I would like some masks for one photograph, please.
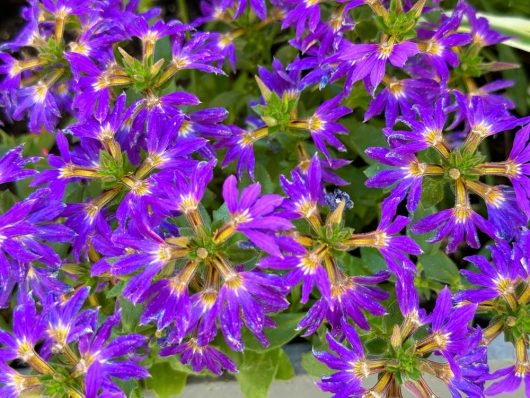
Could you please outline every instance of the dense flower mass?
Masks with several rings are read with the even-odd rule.
[[[235,374],[246,397],[264,397],[271,380],[292,377],[294,370],[282,346],[299,335],[316,347],[301,362],[308,372],[319,378],[318,387],[336,397],[402,397],[405,390],[420,398],[436,397],[427,379],[439,378],[453,397],[480,397],[516,391],[523,383],[530,397],[530,231],[530,118],[522,114],[528,102],[507,94],[515,83],[498,74],[514,67],[513,57],[494,47],[510,38],[490,27],[489,20],[464,0],[451,6],[435,0],[270,0],[224,0],[178,1],[178,18],[141,0],[29,0],[20,12],[25,25],[0,47],[0,106],[2,114],[0,221],[0,396],[13,397],[33,395],[71,398],[132,397],[178,394],[188,375]],[[507,367],[490,373],[487,345],[501,336],[515,347],[515,360]]]

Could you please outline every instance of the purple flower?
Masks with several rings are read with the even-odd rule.
[[[283,202],[283,206],[288,216],[292,218],[298,218],[302,217],[309,219],[319,217],[317,205],[324,202],[324,189],[322,183],[322,173],[320,160],[317,155],[314,155],[305,174],[301,174],[299,170],[293,170],[291,173],[291,182],[284,175],[280,176],[280,183],[283,190],[290,199]]]
[[[523,362],[516,363],[516,365],[497,370],[491,374],[490,378],[496,381],[486,388],[485,393],[489,396],[494,396],[503,393],[511,393],[517,391],[520,387],[522,382],[524,381],[525,387],[525,395],[530,397],[530,374],[527,363]]]
[[[372,247],[378,250],[385,260],[390,270],[398,275],[404,272],[415,271],[415,264],[406,256],[410,254],[418,256],[423,252],[418,245],[412,238],[402,235],[398,235],[410,222],[409,218],[402,216],[395,217],[395,209],[399,200],[393,199],[383,204],[381,219],[376,230],[372,232],[357,234],[353,234],[348,240],[348,244],[357,247]]]
[[[475,9],[466,2],[464,1],[460,1],[457,7],[460,11],[464,13],[468,20],[471,29],[472,43],[481,47],[491,46],[492,45],[497,44],[509,39],[510,37],[502,34],[490,28],[487,18],[483,17],[478,17]]]
[[[371,188],[385,188],[393,185],[388,201],[396,198],[400,201],[407,196],[407,210],[412,213],[416,210],[421,198],[423,180],[426,175],[443,173],[443,169],[439,166],[435,165],[428,165],[420,161],[412,154],[405,153],[401,155],[393,153],[390,149],[378,147],[372,147],[366,149],[366,154],[371,158],[376,160],[385,165],[392,166],[392,169],[385,169],[378,172],[373,176],[366,180],[365,185]]]
[[[37,351],[37,343],[44,337],[45,327],[41,316],[37,312],[35,304],[33,300],[21,293],[18,297],[18,303],[13,312],[13,329],[12,334],[0,328],[0,343],[2,346],[0,358],[2,362],[9,362],[17,358],[29,364],[39,373],[50,374],[52,371],[50,367]]]
[[[262,66],[259,66],[258,71],[258,76],[268,89],[276,93],[281,98],[285,95],[289,98],[295,98],[299,97],[301,89],[301,74],[299,70],[292,69],[294,70],[285,69],[280,60],[274,58],[272,62],[272,71],[270,71],[266,68]]]
[[[492,170],[493,173],[497,173],[505,176],[509,178],[514,188],[518,206],[523,210],[528,218],[530,215],[530,180],[528,176],[530,173],[530,145],[528,145],[530,134],[530,125],[527,125],[516,133],[511,152],[506,162],[485,164],[483,168]]]
[[[34,163],[38,161],[38,157],[23,158],[22,155],[23,146],[18,146],[5,153],[0,160],[0,184],[3,184],[23,179],[28,177],[37,173],[35,170],[23,168],[29,163]]]
[[[386,126],[392,127],[400,115],[410,115],[414,105],[418,104],[425,107],[430,103],[434,102],[434,99],[440,90],[439,84],[433,80],[427,79],[406,79],[398,80],[394,79],[386,83],[386,87],[377,94],[368,107],[364,116],[364,122],[380,114],[384,111]]]
[[[139,360],[138,351],[147,344],[145,336],[136,334],[122,335],[111,339],[111,330],[121,322],[121,314],[118,310],[111,316],[94,332],[85,334],[79,338],[79,351],[81,358],[74,371],[76,375],[84,376],[85,392],[87,398],[95,398],[99,396],[100,390],[107,391],[122,392],[113,379],[129,380],[147,378],[149,374],[146,369],[138,364]]]
[[[196,32],[190,39],[186,41],[186,36],[183,34],[176,35],[172,44],[172,59],[170,65],[162,77],[165,79],[169,78],[165,74],[173,74],[180,70],[191,69],[195,69],[205,73],[224,74],[222,70],[211,64],[224,60],[224,56],[218,49],[218,34],[207,32]]]
[[[105,258],[98,261],[92,268],[91,273],[94,275],[99,275],[105,272],[109,272],[113,275],[126,275],[134,273],[143,268],[143,270],[131,278],[127,283],[123,291],[123,295],[135,303],[139,301],[143,294],[150,286],[153,278],[172,258],[179,248],[168,243],[148,227],[144,215],[144,219],[140,218],[136,224],[130,226],[129,234],[117,232],[113,241],[128,249],[123,255],[116,257],[112,263]]]
[[[255,183],[243,189],[239,198],[236,178],[232,175],[227,178],[223,186],[223,197],[226,203],[227,208],[231,218],[229,229],[234,229],[246,235],[250,241],[263,250],[269,253],[278,256],[282,256],[274,238],[274,233],[278,231],[291,229],[292,225],[289,221],[275,214],[277,209],[282,203],[284,199],[280,195],[270,194],[260,196],[261,186],[259,183]]]
[[[150,288],[146,290],[139,300],[147,303],[141,317],[141,324],[146,324],[150,322],[156,323],[158,330],[162,330],[173,323],[172,334],[173,338],[181,342],[189,331],[191,312],[191,304],[188,285],[194,276],[197,268],[195,263],[189,262],[171,278],[167,279],[162,279],[152,284]]]
[[[489,369],[487,362],[487,347],[482,344],[482,334],[479,328],[468,337],[468,345],[465,350],[456,354],[451,360],[457,365],[453,367],[459,369],[458,374],[454,374],[447,383],[453,398],[462,398],[461,391],[469,396],[478,398],[483,397],[483,393],[485,382],[488,378]]]
[[[283,20],[282,25],[282,29],[292,26],[296,26],[296,37],[300,37],[304,32],[306,26],[310,31],[314,31],[320,21],[320,11],[319,0],[291,1],[289,2],[295,6],[287,13],[287,14]]]
[[[0,396],[7,398],[17,398],[26,392],[30,393],[40,387],[41,383],[39,378],[34,376],[23,375],[1,362],[0,363]]]
[[[79,114],[82,118],[92,115],[100,122],[104,120],[109,112],[109,106],[111,98],[111,87],[129,85],[133,81],[116,64],[110,63],[103,68],[100,67],[88,57],[79,53],[69,52],[65,56],[70,64],[76,83],[76,93],[73,103],[73,107],[78,110]]]
[[[323,153],[328,161],[330,161],[330,154],[325,144],[330,145],[340,151],[345,153],[346,149],[343,143],[336,138],[336,134],[347,134],[347,129],[336,121],[352,111],[348,107],[339,105],[343,97],[338,96],[321,104],[307,121],[307,125],[317,149]]]
[[[77,152],[71,153],[69,149],[69,143],[65,136],[59,132],[56,136],[56,143],[60,156],[49,154],[47,158],[48,162],[53,168],[48,170],[41,171],[32,181],[30,185],[34,187],[45,184],[49,187],[52,197],[57,200],[62,199],[67,185],[78,178],[92,178],[97,175],[98,167],[97,153],[92,152],[88,153],[79,150]]]
[[[45,309],[43,315],[43,319],[46,323],[46,334],[52,346],[52,353],[64,352],[72,360],[76,361],[75,355],[68,344],[76,343],[82,335],[94,332],[96,328],[98,311],[95,309],[86,310],[81,312],[81,308],[88,297],[90,290],[88,287],[82,287],[75,292],[67,301],[59,301],[53,294],[47,297]]]
[[[301,302],[304,304],[308,302],[311,293],[316,286],[324,298],[329,301],[331,293],[331,285],[329,276],[324,265],[324,258],[327,254],[325,249],[322,245],[308,252],[303,248],[298,248],[293,255],[277,257],[270,257],[263,259],[259,262],[260,267],[276,269],[292,269],[285,276],[284,280],[286,285],[291,288],[301,283]]]
[[[183,364],[187,364],[191,366],[193,371],[198,372],[207,369],[217,375],[221,375],[224,369],[237,374],[237,369],[235,364],[229,357],[213,347],[208,345],[199,345],[196,340],[193,338],[185,342],[167,347],[162,348],[160,351],[160,356],[180,355],[180,359]]]
[[[496,135],[500,132],[507,131],[523,125],[530,121],[530,117],[518,118],[510,114],[505,108],[496,106],[489,105],[483,97],[478,96],[472,98],[467,110],[467,122],[469,125],[470,132],[467,138],[468,142],[475,136],[480,140],[490,136]]]
[[[304,336],[308,336],[316,332],[324,320],[328,321],[332,328],[332,334],[336,336],[341,334],[341,323],[342,319],[351,319],[360,327],[367,330],[370,328],[368,321],[362,311],[363,310],[368,311],[371,315],[381,316],[386,314],[386,310],[379,302],[385,300],[389,297],[388,293],[374,286],[387,280],[389,276],[388,272],[383,271],[371,276],[349,276],[343,275],[339,277],[331,285],[331,294],[329,300],[323,297],[317,300],[309,310],[304,318],[299,322],[298,329],[308,329],[304,332]]]
[[[347,94],[350,90],[355,82],[365,79],[366,84],[373,92],[384,78],[387,61],[397,68],[402,68],[405,64],[408,58],[418,53],[418,47],[415,43],[408,41],[397,43],[390,41],[386,41],[379,44],[353,44],[345,42],[345,46],[340,49],[336,58],[341,61],[352,64],[347,76],[345,85]]]
[[[469,325],[474,316],[477,306],[476,304],[466,304],[453,308],[451,300],[451,291],[445,286],[438,294],[433,312],[429,315],[430,325],[429,335],[419,342],[417,347],[420,352],[429,352],[435,350],[443,354],[450,364],[453,356],[466,351],[468,344],[468,331]],[[455,372],[457,368],[452,370]]]
[[[231,136],[221,139],[216,145],[216,147],[226,147],[227,149],[226,154],[223,160],[222,167],[224,168],[233,161],[237,159],[237,164],[236,168],[238,177],[243,177],[245,170],[253,181],[254,179],[255,159],[253,146],[255,142],[261,138],[262,133],[266,133],[266,127],[262,126],[254,131],[245,130],[237,126],[229,126],[231,132]]]
[[[145,58],[153,55],[155,44],[163,37],[177,34],[190,29],[190,27],[176,20],[170,21],[166,23],[162,20],[155,21],[152,26],[149,26],[147,18],[138,16],[130,26],[130,30],[133,36],[139,38],[143,46],[143,54]]]
[[[455,294],[455,299],[459,301],[467,301],[479,304],[485,301],[501,297],[508,302],[513,304],[515,289],[520,279],[524,274],[521,264],[521,256],[519,252],[514,250],[513,254],[509,245],[505,241],[500,241],[495,245],[488,246],[492,257],[492,264],[483,256],[477,255],[465,257],[465,260],[470,262],[476,266],[479,272],[473,272],[465,269],[460,271],[470,283],[477,286],[477,288],[460,291]]]
[[[435,230],[436,232],[434,236],[427,241],[430,243],[438,242],[448,236],[447,251],[451,253],[455,251],[458,245],[465,240],[470,247],[475,248],[480,248],[477,233],[477,228],[491,238],[496,240],[495,228],[481,216],[473,210],[467,200],[466,203],[458,204],[453,208],[443,210],[421,219],[412,226],[411,231],[414,233],[424,234]]]
[[[209,183],[213,177],[213,169],[215,165],[215,161],[209,162],[201,162],[197,164],[191,176],[188,180],[178,181],[177,187],[178,191],[178,197],[176,198],[175,207],[183,213],[187,214],[191,212],[196,211]]]
[[[40,241],[55,242],[66,242],[70,241],[73,233],[70,229],[60,224],[53,223],[62,212],[64,208],[63,204],[50,198],[50,191],[45,189],[36,191],[23,201],[17,203],[6,212],[0,216],[0,234],[2,238],[0,242],[0,278],[5,280],[10,266],[7,255],[21,263],[29,263],[36,260],[40,261],[56,270],[61,263],[60,257],[48,246]]]
[[[39,84],[19,90],[17,94],[16,103],[16,108],[13,114],[13,119],[20,120],[27,114],[29,117],[29,127],[32,132],[40,132],[41,128],[45,127],[50,132],[54,130],[60,116],[60,112],[54,96],[50,91],[50,85],[45,83],[39,83]]]
[[[511,187],[501,185],[491,188],[488,185],[489,193],[483,197],[486,204],[488,215],[488,221],[496,228],[496,234],[503,239],[510,240],[517,234],[521,227],[527,224],[528,220],[527,216],[523,213],[518,202],[514,191]]]
[[[111,148],[112,140],[116,139],[123,123],[127,116],[125,112],[126,96],[123,92],[116,100],[113,108],[102,120],[98,120],[91,116],[88,117],[71,125],[67,129],[67,131],[76,137],[89,138],[99,141],[106,150],[116,152],[116,148]]]
[[[351,347],[350,349],[335,340],[331,334],[327,333],[325,337],[330,347],[337,355],[325,352],[314,352],[315,358],[330,368],[337,371],[330,376],[323,377],[317,384],[323,391],[333,393],[333,398],[346,397],[363,397],[366,390],[361,384],[363,379],[370,373],[367,360],[366,360],[362,344],[354,328],[345,322],[342,322],[342,328],[347,340]],[[364,373],[365,369],[368,373]]]
[[[272,326],[267,317],[267,313],[274,313],[286,309],[289,304],[284,295],[286,291],[282,284],[281,280],[278,276],[255,272],[233,272],[229,275],[223,275],[224,283],[219,292],[217,300],[218,310],[218,321],[225,340],[232,349],[240,351],[244,348],[241,331],[243,324],[250,330],[262,345],[268,346],[268,341],[264,333],[264,328]]]
[[[421,54],[433,67],[443,83],[447,82],[449,75],[449,69],[448,65],[454,68],[458,66],[460,62],[459,57],[453,48],[468,45],[471,41],[471,35],[468,33],[455,33],[459,26],[461,21],[461,16],[457,14],[447,18],[433,31],[422,28],[418,29],[418,38],[423,41],[418,45]]]
[[[443,132],[447,117],[447,109],[445,106],[445,98],[442,97],[437,100],[433,106],[431,105],[426,108],[419,106],[413,108],[414,112],[407,113],[398,119],[409,127],[411,131],[384,129],[385,133],[392,147],[392,151],[398,154],[406,154],[419,152],[431,147],[435,148],[443,154],[441,155],[447,155],[448,149],[443,136]]]
[[[424,310],[419,307],[419,299],[418,292],[414,284],[414,272],[404,272],[399,275],[398,276],[395,287],[396,299],[401,312],[405,319],[408,319],[414,323],[414,329],[426,322],[426,315]]]

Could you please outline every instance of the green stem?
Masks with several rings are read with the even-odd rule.
[[[179,15],[182,22],[186,24],[189,23],[189,17],[187,7],[186,0],[178,0]]]

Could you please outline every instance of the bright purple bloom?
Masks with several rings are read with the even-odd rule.
[[[147,378],[149,374],[146,369],[138,364],[140,359],[139,350],[146,345],[146,337],[136,334],[122,335],[111,339],[111,332],[121,321],[121,313],[118,309],[115,314],[107,318],[97,331],[85,334],[79,338],[79,352],[82,357],[74,372],[84,376],[86,398],[97,398],[101,391],[120,393],[121,389],[112,379],[119,379],[126,380]]]
[[[15,111],[13,113],[13,120],[21,120],[25,115],[29,116],[29,127],[31,131],[37,133],[44,127],[50,132],[54,130],[60,116],[60,112],[54,95],[50,92],[50,88],[44,82],[37,85],[21,89],[17,94]]]
[[[18,298],[18,303],[13,312],[13,329],[12,334],[0,328],[0,343],[2,347],[0,351],[0,361],[6,363],[18,358],[25,362],[33,361],[32,363],[38,362],[37,366],[42,365],[42,360],[39,356],[36,350],[37,343],[44,337],[45,327],[42,318],[37,312],[35,304],[33,300],[21,293]]]
[[[197,209],[200,202],[206,190],[207,185],[213,179],[213,169],[215,165],[215,161],[203,162],[198,163],[189,179],[178,181],[177,186],[178,195],[176,198],[175,207],[182,212],[185,213],[189,211]]]
[[[317,204],[324,203],[324,190],[322,182],[322,173],[320,160],[317,155],[314,155],[305,174],[296,169],[291,172],[291,182],[284,175],[280,176],[280,183],[283,190],[289,198],[289,200],[285,200],[282,205],[286,212],[288,217],[293,218],[298,218],[302,217],[309,218],[318,214]]]
[[[407,154],[416,153],[437,145],[443,141],[443,133],[447,118],[447,110],[444,98],[439,98],[433,106],[431,105],[426,108],[419,106],[413,108],[414,111],[403,115],[398,121],[402,122],[410,128],[411,131],[386,129],[384,131],[392,147],[392,151],[398,154]]]
[[[307,25],[308,31],[314,31],[320,21],[320,11],[319,0],[314,0],[292,1],[289,2],[295,6],[287,14],[283,20],[282,25],[282,29],[292,26],[296,26],[296,37],[302,36]]]
[[[76,95],[73,102],[73,107],[78,110],[81,117],[86,117],[92,114],[99,121],[104,120],[108,115],[111,93],[111,85],[121,85],[122,77],[111,81],[114,66],[110,62],[106,67],[102,68],[97,65],[88,57],[80,53],[69,52],[64,55],[69,62],[76,82]]]
[[[10,182],[26,178],[37,173],[35,170],[23,168],[29,163],[34,163],[38,161],[38,157],[23,158],[22,155],[23,146],[18,146],[5,153],[0,160],[0,184],[4,184]]]
[[[399,116],[411,116],[411,111],[414,105],[418,104],[425,107],[434,102],[435,97],[439,94],[440,90],[439,84],[433,80],[427,79],[410,79],[394,80],[387,84],[387,86],[377,94],[368,107],[364,116],[364,122],[384,112],[386,125],[390,129],[395,123]]]
[[[139,38],[144,45],[144,52],[147,46],[154,46],[158,40],[166,36],[177,34],[190,29],[190,27],[177,20],[174,20],[167,22],[160,20],[155,21],[150,27],[147,18],[138,16],[134,21],[129,28],[133,36]]]
[[[517,200],[514,190],[509,186],[499,185],[493,188],[490,195],[483,198],[486,204],[488,215],[488,221],[495,227],[496,233],[500,237],[509,241],[516,236],[521,227],[526,225],[528,221],[527,217],[523,212]]]
[[[472,43],[481,47],[489,46],[500,43],[509,39],[510,37],[502,34],[490,28],[487,18],[483,17],[478,17],[475,9],[466,2],[462,1],[458,3],[457,9],[465,14],[468,20],[471,29]]]
[[[296,98],[300,95],[301,89],[301,82],[300,84],[301,74],[299,70],[292,70],[284,68],[280,60],[274,58],[272,62],[272,71],[270,71],[266,68],[262,66],[259,66],[258,71],[258,75],[268,89],[276,93],[281,99],[285,94],[289,98]]]
[[[517,118],[509,113],[504,107],[492,106],[487,103],[485,98],[477,96],[472,98],[467,110],[467,120],[471,134],[476,134],[483,139],[487,137],[495,135],[501,132],[510,130],[530,122],[530,117]]]
[[[468,345],[466,349],[452,357],[452,362],[456,365],[452,366],[459,371],[451,377],[447,384],[453,398],[462,398],[461,392],[472,398],[482,398],[484,395],[484,388],[485,382],[489,377],[489,368],[487,362],[487,347],[482,344],[482,334],[479,328],[468,337]]]
[[[285,284],[291,288],[301,283],[301,303],[306,304],[315,285],[325,299],[329,301],[331,296],[331,285],[328,274],[323,264],[323,258],[319,254],[318,248],[310,252],[301,247],[296,246],[290,249],[293,255],[287,255],[275,257],[268,257],[261,260],[259,266],[263,268],[280,269],[278,270],[291,269],[284,277]]]
[[[237,159],[237,163],[236,168],[238,177],[242,177],[246,171],[251,179],[254,180],[255,159],[253,145],[255,141],[252,139],[251,132],[234,125],[229,127],[231,131],[231,136],[221,139],[215,147],[226,147],[227,151],[222,163],[223,169],[233,161]]]
[[[69,145],[67,138],[60,132],[56,136],[56,144],[59,151],[59,156],[50,153],[47,158],[49,165],[54,168],[42,171],[32,180],[30,185],[34,187],[46,184],[50,191],[53,198],[58,200],[63,198],[66,187],[71,182],[83,177],[77,177],[73,171],[77,167],[92,172],[97,170],[99,153],[95,152],[86,153],[83,149],[78,147],[76,152],[70,152]]]
[[[348,43],[338,52],[337,59],[348,63],[352,63],[351,69],[348,73],[345,84],[346,92],[349,92],[355,82],[365,79],[366,84],[373,92],[383,79],[385,72],[387,62],[398,68],[402,68],[409,57],[411,57],[418,53],[418,46],[414,42],[405,41],[400,43],[384,42],[380,44],[354,44]]]
[[[144,292],[150,287],[152,278],[170,261],[172,246],[168,244],[157,234],[147,226],[142,224],[146,222],[145,217],[133,225],[131,225],[128,234],[118,232],[114,238],[114,242],[130,250],[117,258],[111,263],[105,258],[98,261],[92,268],[91,273],[94,275],[99,275],[105,272],[109,272],[113,275],[127,275],[134,273],[143,268],[143,270],[131,278],[127,283],[122,294],[134,303],[138,302]]]
[[[323,377],[317,384],[323,391],[333,393],[332,398],[349,397],[362,397],[366,391],[362,384],[362,378],[351,370],[357,365],[362,366],[366,359],[362,344],[353,326],[343,321],[342,324],[342,329],[351,348],[349,348],[335,340],[331,334],[327,332],[326,339],[330,348],[336,355],[326,352],[314,352],[315,358],[337,372],[329,376]]]
[[[92,333],[96,330],[98,310],[95,309],[80,311],[90,292],[90,287],[82,287],[75,292],[67,301],[60,301],[53,295],[48,295],[43,317],[45,323],[46,321],[46,334],[52,346],[52,352],[63,352],[67,345],[78,341],[81,336],[88,333]]]
[[[237,369],[235,363],[226,355],[212,346],[206,345],[199,345],[195,339],[191,339],[185,342],[167,347],[162,348],[160,351],[161,356],[179,355],[182,363],[185,364],[190,365],[193,371],[198,372],[207,369],[217,375],[221,375],[225,369],[233,373],[237,373]]]
[[[529,142],[530,134],[530,125],[527,125],[516,133],[512,149],[508,158],[504,165],[505,172],[503,172],[510,180],[513,186],[519,207],[523,210],[527,217],[530,216],[530,178],[528,177],[530,174],[530,146]]]
[[[381,316],[386,314],[386,310],[379,302],[387,299],[390,295],[381,289],[374,286],[387,280],[390,274],[386,270],[370,276],[345,276],[331,287],[331,294],[329,300],[323,297],[317,300],[309,310],[304,318],[299,322],[298,329],[308,329],[304,332],[304,336],[308,336],[316,332],[324,320],[328,321],[332,328],[331,333],[336,336],[341,334],[341,323],[342,319],[351,319],[360,327],[367,330],[370,328],[368,321],[362,311],[363,310],[368,311],[371,315]]]
[[[450,73],[448,65],[453,68],[457,67],[460,62],[458,54],[452,49],[456,47],[461,47],[471,42],[471,35],[468,33],[456,33],[462,19],[459,15],[455,15],[445,19],[440,26],[436,26],[436,30],[418,29],[418,35],[419,39],[425,41],[419,45],[420,52],[425,60],[431,64],[443,83],[447,82]]]
[[[450,253],[455,251],[458,245],[465,240],[470,247],[475,248],[480,248],[477,233],[477,228],[491,238],[496,240],[495,228],[481,216],[472,209],[469,204],[462,204],[450,209],[446,209],[425,217],[414,224],[411,229],[412,233],[423,234],[436,230],[436,234],[427,241],[430,243],[438,242],[448,236],[447,251]]]
[[[460,291],[455,294],[455,298],[459,301],[467,301],[479,304],[485,301],[510,295],[515,287],[518,283],[520,278],[524,276],[524,272],[521,266],[521,252],[517,249],[513,251],[505,241],[500,241],[495,244],[488,247],[492,257],[492,264],[483,256],[477,255],[465,257],[465,260],[470,262],[476,266],[479,272],[473,272],[465,269],[460,271],[470,283],[477,286],[477,288]]]
[[[316,109],[314,113],[307,121],[309,131],[317,149],[323,153],[328,161],[330,160],[330,154],[325,144],[330,145],[343,153],[347,149],[342,142],[336,138],[336,134],[347,134],[347,129],[336,121],[352,111],[348,107],[340,105],[342,98],[339,96],[324,102]]]
[[[412,213],[416,210],[421,198],[423,180],[428,166],[420,161],[412,154],[394,154],[390,149],[378,147],[371,147],[366,150],[366,155],[385,165],[392,166],[392,169],[385,169],[378,172],[373,176],[366,180],[365,185],[371,188],[385,188],[390,186],[394,186],[388,200],[396,198],[400,201],[407,196],[407,210]]]
[[[438,346],[438,351],[443,354],[451,365],[452,360],[452,356],[466,351],[469,344],[468,339],[468,331],[469,325],[474,316],[477,306],[476,304],[466,304],[452,308],[451,291],[446,287],[438,293],[435,307],[433,311],[429,316],[430,324],[430,335],[435,336],[435,340],[439,337]]]
[[[187,42],[184,34],[177,34],[172,44],[172,56],[171,65],[175,71],[187,69],[195,69],[205,73],[225,74],[221,69],[211,64],[224,61],[224,55],[218,49],[217,43],[219,34],[207,32],[196,32]]]
[[[395,216],[395,211],[400,199],[393,199],[383,203],[381,219],[375,231],[362,234],[354,234],[349,240],[350,244],[356,246],[365,246],[372,247],[378,250],[385,260],[390,270],[399,276],[404,272],[415,271],[415,264],[408,258],[408,254],[417,256],[423,253],[417,243],[411,238],[407,236],[398,234],[411,222],[409,218],[402,216]]]
[[[63,210],[65,206],[60,202],[50,199],[50,193],[47,189],[36,191],[26,199],[16,204],[0,216],[0,234],[2,238],[0,244],[0,278],[9,266],[7,255],[22,263],[28,263],[37,260],[41,261],[50,266],[55,267],[60,266],[61,260],[52,249],[38,240],[57,242],[68,242],[74,233],[68,228],[62,225],[53,223]]]
[[[517,391],[520,387],[522,382],[524,381],[525,387],[525,395],[530,397],[530,372],[526,363],[522,363],[516,365],[507,367],[493,372],[489,378],[494,380],[499,379],[486,388],[485,393],[489,396],[494,396],[503,393],[511,393]]]
[[[249,329],[262,345],[268,346],[268,340],[264,333],[264,328],[273,326],[267,316],[268,313],[275,313],[286,309],[289,304],[284,296],[287,291],[283,285],[280,277],[256,272],[238,272],[224,277],[224,283],[219,292],[217,300],[218,306],[218,321],[225,340],[232,349],[240,351],[244,348],[241,331],[243,324]]]
[[[273,255],[282,256],[274,238],[274,233],[278,231],[291,229],[292,225],[289,221],[275,214],[277,209],[282,203],[284,199],[280,196],[275,194],[268,194],[260,196],[261,186],[259,183],[255,183],[243,189],[239,198],[236,177],[232,175],[227,178],[223,186],[223,197],[226,203],[231,219],[231,225],[238,231],[246,235],[250,241],[263,250]]]

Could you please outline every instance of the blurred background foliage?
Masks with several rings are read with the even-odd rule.
[[[170,89],[184,88],[196,94],[203,102],[204,107],[224,106],[230,113],[227,122],[244,127],[246,117],[254,115],[249,104],[259,98],[259,92],[254,80],[259,64],[269,68],[274,57],[285,65],[294,59],[296,51],[286,43],[291,36],[289,31],[282,31],[277,23],[258,30],[256,18],[246,13],[232,26],[213,24],[205,29],[224,32],[235,29],[242,29],[246,32],[236,40],[237,60],[237,72],[222,76],[199,74],[195,71],[187,71],[180,74]],[[365,188],[364,181],[376,172],[379,166],[365,156],[364,150],[370,146],[384,146],[386,141],[380,131],[384,121],[375,119],[363,124],[363,116],[370,99],[359,83],[345,103],[353,109],[353,113],[341,121],[350,132],[341,138],[348,149],[347,153],[334,155],[352,160],[350,165],[341,169],[337,174],[352,183],[342,189],[349,194],[356,206],[347,213],[346,224],[358,231],[369,231],[377,225],[381,200],[387,193],[382,190]],[[521,65],[519,68],[492,72],[480,83],[499,78],[512,80],[517,83],[506,92],[515,103],[518,116],[528,115],[530,107],[530,0],[468,0],[482,13],[490,17],[491,24],[500,31],[515,37],[510,42],[492,47],[484,54],[485,59]],[[288,313],[278,315],[276,319],[278,328],[268,333],[272,345],[267,348],[260,347],[248,336],[248,352],[231,354],[241,370],[237,376],[244,394],[257,398],[266,396],[268,388],[273,379],[288,379],[294,375],[293,367],[281,346],[299,338],[294,328],[307,308],[294,303]],[[434,294],[447,284],[454,290],[462,289],[462,282],[458,270],[467,264],[461,259],[468,254],[467,248],[449,256],[436,244],[425,244],[426,236],[415,237],[425,253],[417,259],[418,269],[416,284],[422,294],[423,304],[429,310],[432,306]],[[279,175],[288,173],[299,161],[294,150],[295,140],[283,135],[278,141],[260,142],[256,147],[256,178],[267,192],[280,192],[277,182]],[[199,376],[173,358],[153,361],[150,370],[154,375],[144,387],[154,389],[161,396],[171,396],[183,388],[189,376]],[[0,154],[19,143],[25,142],[25,155],[42,155],[55,150],[53,134],[30,135],[26,131],[24,122],[10,123],[6,120],[0,135]],[[384,261],[375,250],[363,249],[343,255],[340,261],[349,274],[369,274],[385,268]],[[198,0],[142,0],[142,7],[160,6],[164,19],[177,18],[187,22],[199,15]],[[2,0],[2,12],[0,16],[0,42],[11,39],[23,24],[19,12],[24,0]],[[339,88],[329,85],[321,90],[316,89],[302,94],[299,110],[301,116],[307,115],[324,100],[333,97]],[[390,334],[389,326],[394,322],[392,315],[372,321],[373,329],[365,337],[373,351],[381,350],[388,340],[381,337]],[[447,200],[449,204],[453,195],[444,195],[443,189],[434,185],[427,188],[421,206],[414,216],[416,220],[433,212],[440,201]],[[0,211],[5,211],[15,201],[29,193],[27,182],[16,182],[0,192]],[[218,169],[213,183],[209,187],[206,208],[217,209],[220,203],[221,185],[227,175],[234,172],[233,167],[223,171]],[[504,159],[511,147],[511,136],[507,136],[488,140],[488,146],[481,149],[488,152],[492,159]],[[356,32],[361,38],[370,36],[375,31],[362,10],[357,17],[359,28]],[[139,311],[124,300],[120,300],[127,316],[125,326],[134,331]],[[302,366],[311,374],[322,375],[322,366],[308,353],[303,357]],[[160,42],[156,49],[158,56],[163,57],[170,53],[169,42]],[[91,185],[84,186],[76,202],[94,194]],[[323,345],[322,332],[311,338],[311,343],[318,348]],[[442,1],[443,8],[452,9],[457,0]],[[294,289],[292,303],[300,302]],[[389,300],[389,314],[397,314],[392,309],[392,300]],[[139,393],[131,386],[130,396]],[[308,145],[306,149],[310,154],[315,150]],[[393,290],[390,282],[386,289]],[[444,203],[443,208],[452,206]]]

